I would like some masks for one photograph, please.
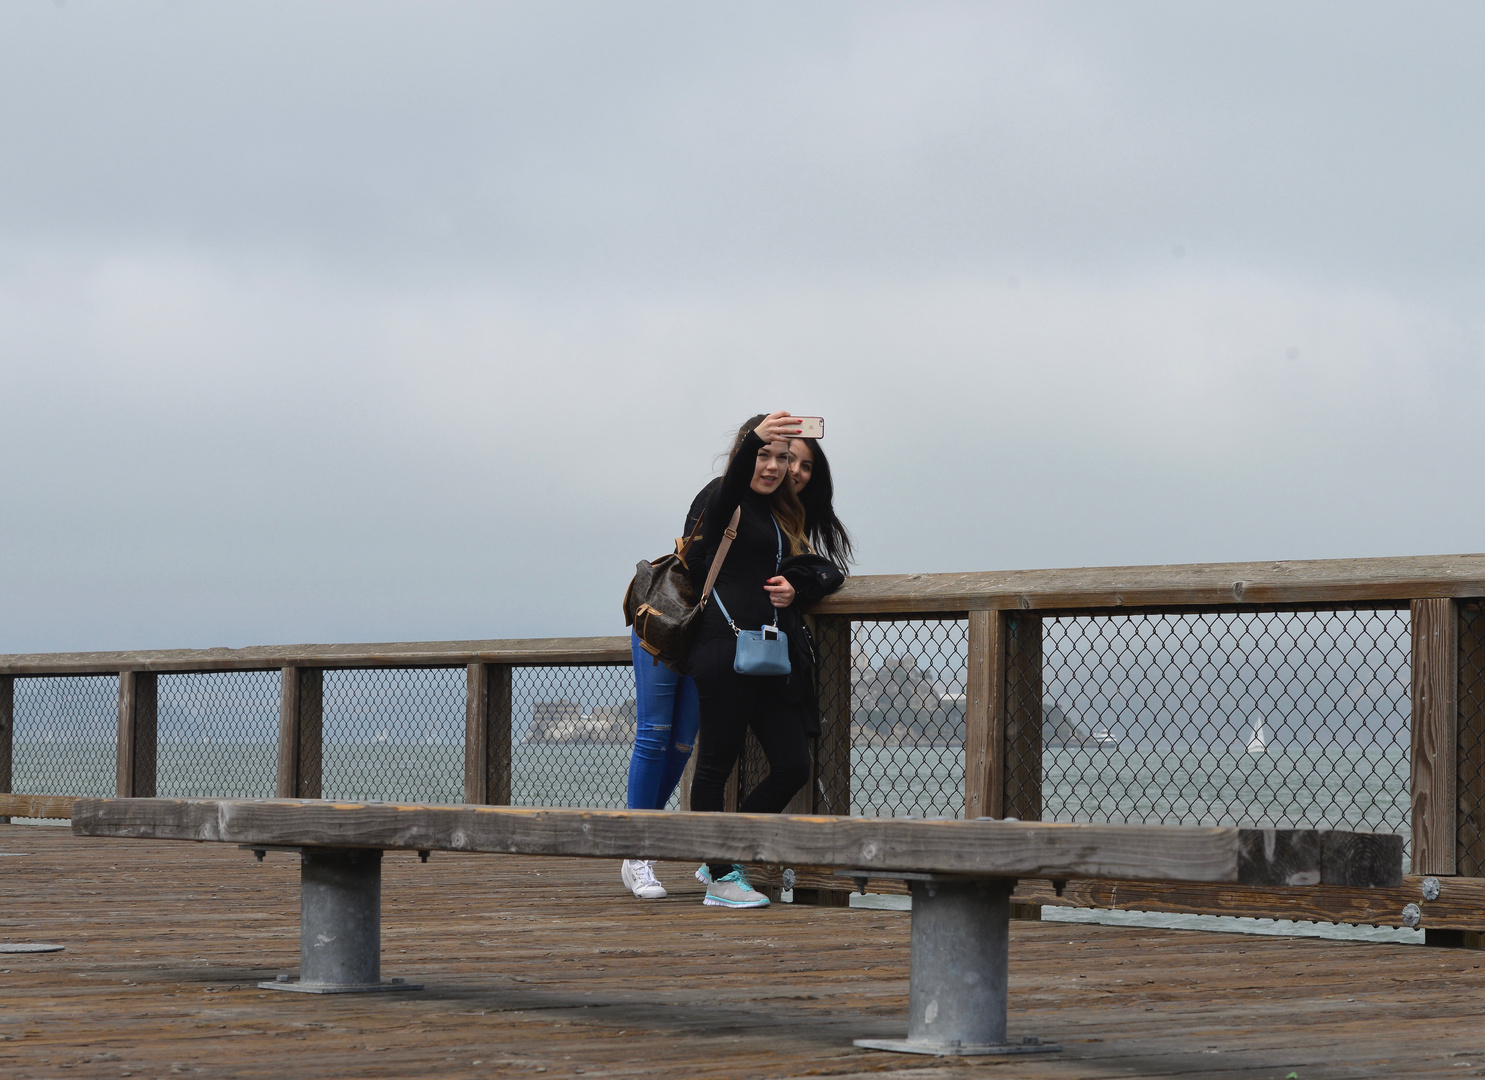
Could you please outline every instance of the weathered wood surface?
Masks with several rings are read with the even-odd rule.
[[[843,588],[811,609],[818,615],[956,613],[979,609],[1065,609],[1175,606],[1243,609],[1275,604],[1403,604],[1421,597],[1485,597],[1485,553],[1364,559],[1055,569],[959,573],[852,576]],[[0,655],[0,673],[12,675],[68,675],[133,670],[167,672],[274,669],[292,665],[327,668],[462,667],[474,662],[518,664],[629,664],[629,638],[606,637],[358,644],[314,644],[178,650]]]
[[[1023,821],[1039,821],[1042,815],[1043,661],[1042,620],[1038,615],[997,612],[1004,627],[1003,751],[1004,755],[1002,816]]]
[[[14,679],[9,676],[0,676],[0,794],[11,792],[12,786],[14,710],[13,687]],[[0,818],[6,816],[0,812]],[[8,823],[0,820],[0,824]]]
[[[630,638],[614,636],[464,641],[255,646],[237,649],[225,648],[41,654],[0,654],[0,673],[19,676],[72,675],[129,671],[180,672],[282,669],[289,666],[328,668],[464,667],[476,662],[524,665],[630,664]]]
[[[1425,597],[1485,597],[1485,553],[1414,557],[1030,570],[991,572],[852,576],[838,592],[815,605],[817,614],[885,614],[911,612],[966,612],[977,609],[1062,609],[1177,606],[1249,607],[1255,605],[1353,602],[1393,604]]]
[[[849,619],[824,617],[815,619],[815,638],[818,660],[816,675],[819,698],[821,733],[815,744],[815,809],[821,813],[835,815],[849,814],[851,807],[851,729],[852,631]]]
[[[612,862],[435,854],[426,866],[410,853],[388,856],[384,874],[384,973],[417,980],[428,989],[408,995],[315,998],[258,990],[255,982],[298,970],[298,860],[271,853],[262,864],[228,846],[89,841],[52,827],[0,828],[0,850],[31,855],[0,860],[0,940],[64,944],[61,954],[4,956],[0,981],[0,1070],[8,1077],[195,1077],[199,1080],[372,1077],[608,1077],[617,1080],[829,1076],[841,1080],[972,1080],[993,1075],[1035,1080],[1128,1076],[1204,1080],[1470,1076],[1481,1069],[1478,1009],[1485,989],[1481,954],[1462,950],[1037,922],[1011,924],[1009,1033],[1058,1041],[1064,1051],[1008,1062],[959,1062],[897,1057],[853,1048],[850,1039],[904,1032],[908,990],[909,918],[900,912],[774,906],[744,913],[703,907],[691,865],[661,863],[659,872],[672,897],[642,903],[625,895]]]
[[[1004,770],[1003,646],[1001,616],[989,609],[969,612],[967,630],[966,726],[965,741],[965,818],[1001,817]]]
[[[1401,879],[1401,845],[1394,868],[1381,867],[1372,850],[1398,838],[1350,843],[1367,857],[1347,860],[1332,855],[1352,835],[1301,830],[1249,830],[1221,827],[938,820],[466,806],[437,806],[281,800],[78,799],[73,806],[72,828],[79,835],[222,842],[242,844],[336,846],[605,857],[704,858],[751,862],[1007,876],[1097,877],[1275,884],[1308,871],[1318,881],[1340,884],[1394,884]],[[1314,870],[1303,871],[1300,858],[1310,851]],[[1263,853],[1284,852],[1282,864]]]
[[[281,669],[280,717],[276,793],[283,798],[319,798],[322,790],[323,758],[323,669],[288,666]]]
[[[1456,866],[1456,796],[1458,616],[1454,601],[1447,599],[1422,599],[1411,603],[1412,714],[1410,766],[1411,780],[1412,862],[1414,869],[1427,874],[1454,874]]]
[[[116,757],[116,792],[122,797],[153,797],[156,791],[157,701],[156,676],[150,672],[121,672],[118,696],[117,744]]]
[[[1456,874],[1474,876],[1485,874],[1485,610],[1477,603],[1461,603],[1459,607],[1456,707]]]
[[[67,819],[71,817],[74,798],[70,797],[4,793],[0,795],[0,816],[45,819]]]
[[[1423,889],[1424,876],[1405,876],[1398,886],[1354,887],[1322,885],[1305,888],[1178,882],[1078,879],[1067,880],[1059,897],[1050,879],[1020,878],[1012,897],[1013,902],[1030,906],[1073,907],[1286,920],[1304,920],[1329,923],[1405,927],[1404,908],[1410,903],[1420,907],[1422,929],[1485,930],[1485,878],[1439,878],[1441,892],[1435,900],[1425,900]],[[830,868],[794,866],[796,889],[853,890],[855,883]],[[907,895],[903,880],[881,875],[869,879],[869,892],[891,895]],[[752,880],[759,886],[778,886],[780,867],[758,866],[752,870]]]
[[[464,798],[467,803],[509,804],[511,797],[511,750],[512,668],[508,665],[473,663],[466,668],[466,722],[464,756]]]

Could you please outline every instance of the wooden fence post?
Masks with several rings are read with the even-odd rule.
[[[7,794],[13,793],[13,740],[14,718],[14,678],[10,676],[0,676],[0,793]],[[10,824],[9,816],[0,815],[0,824]]]
[[[1479,601],[1455,604],[1458,610],[1457,690],[1456,695],[1456,808],[1456,874],[1470,876],[1485,876],[1485,613]]]
[[[277,797],[321,799],[322,785],[323,723],[323,673],[321,669],[287,666],[281,669],[281,689]]]
[[[512,670],[510,665],[475,662],[468,665],[466,671],[466,719],[464,773],[464,801],[476,804],[510,805],[511,799],[512,765]]]
[[[977,610],[968,613],[968,666],[966,686],[965,779],[965,816],[969,821],[981,817],[999,818],[1002,814],[1004,783],[1004,617],[999,611]]]
[[[849,618],[817,617],[815,638],[818,666],[816,674],[821,728],[816,747],[813,812],[829,815],[849,815],[851,811],[851,728],[852,630]]]
[[[119,797],[151,798],[156,794],[157,696],[157,677],[153,672],[125,671],[119,675],[116,766],[116,792]]]
[[[1003,787],[1002,816],[1037,822],[1042,816],[1042,728],[1043,724],[1042,621],[1040,617],[1019,612],[1003,612],[1005,641],[1003,690],[1005,703],[1004,736],[1005,759]]]
[[[969,615],[965,753],[965,811],[967,819],[1013,817],[1023,820],[1041,820],[1042,807],[1042,618],[1017,611],[970,611]]]
[[[1412,711],[1411,748],[1412,874],[1454,874],[1456,869],[1456,796],[1458,617],[1454,601],[1444,598],[1411,601]]]

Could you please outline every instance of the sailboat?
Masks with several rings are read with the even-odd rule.
[[[1251,736],[1246,747],[1248,754],[1261,754],[1266,753],[1268,737],[1265,727],[1261,721],[1253,725]]]

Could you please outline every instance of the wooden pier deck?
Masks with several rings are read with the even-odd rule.
[[[1032,922],[1012,923],[1010,1034],[1063,1043],[1062,1054],[1005,1059],[932,1059],[858,1050],[850,1039],[906,1031],[907,913],[778,905],[759,912],[704,908],[688,867],[662,866],[672,899],[645,903],[628,898],[609,862],[514,857],[388,854],[384,877],[383,974],[425,983],[425,990],[401,994],[319,997],[259,990],[255,983],[298,967],[297,859],[271,852],[263,865],[227,846],[81,839],[60,828],[0,825],[0,859],[0,941],[62,943],[62,953],[0,955],[0,1075],[17,1080],[64,1077],[924,1077],[1082,1078],[1087,1077],[1324,1078],[1485,1076],[1485,953],[1461,950]]]

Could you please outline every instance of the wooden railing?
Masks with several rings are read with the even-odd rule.
[[[1043,619],[1054,616],[1397,609],[1411,612],[1411,853],[1413,874],[1485,876],[1485,620],[1473,617],[1485,592],[1485,555],[1450,556],[856,577],[813,610],[820,663],[822,733],[815,748],[817,763],[845,761],[846,767],[820,772],[792,809],[836,813],[849,807],[853,622],[956,619],[967,622],[968,668],[965,682],[964,815],[1037,819],[1041,816],[1042,726],[1041,664]],[[168,672],[280,671],[277,795],[288,797],[321,797],[322,672],[348,668],[465,668],[466,686],[463,793],[467,802],[504,803],[511,799],[511,673],[518,666],[619,665],[630,663],[627,637],[580,638],[0,656],[0,793],[11,790],[12,691],[15,678],[118,674],[117,793],[123,797],[155,794],[156,677]],[[13,796],[0,810],[19,816],[44,805]]]

